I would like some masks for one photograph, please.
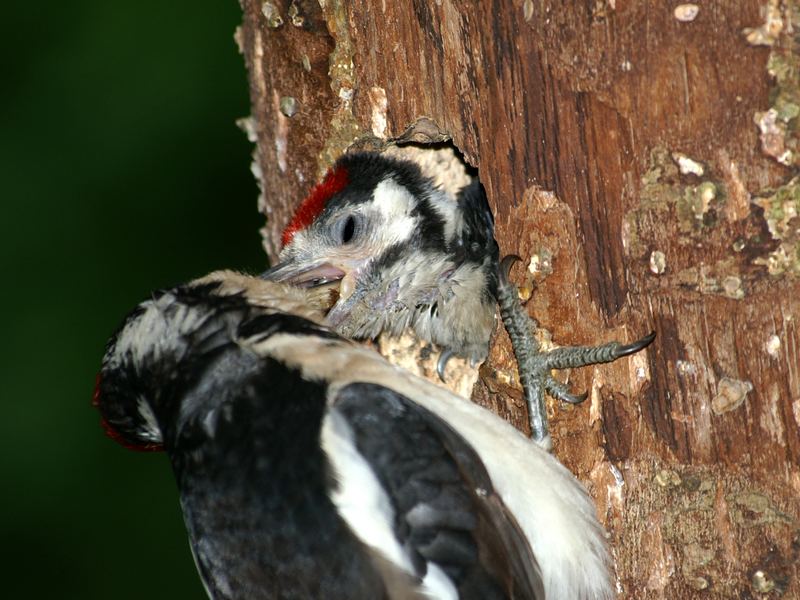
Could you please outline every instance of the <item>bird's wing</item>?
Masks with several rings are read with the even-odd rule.
[[[443,420],[396,391],[375,383],[352,383],[336,391],[323,431],[323,443],[333,465],[337,486],[333,498],[340,511],[359,537],[423,579],[423,584],[434,597],[471,599],[515,598],[544,599],[541,572],[529,544],[515,519],[494,490],[485,467],[473,448]],[[365,478],[372,476],[371,485],[364,484]]]

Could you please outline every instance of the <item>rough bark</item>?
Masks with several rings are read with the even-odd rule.
[[[791,177],[797,173],[798,53],[791,40],[799,25],[795,4],[774,0],[704,3],[692,20],[690,7],[656,1],[578,2],[429,0],[393,1],[242,0],[244,19],[237,36],[250,72],[252,111],[249,127],[257,146],[255,165],[264,187],[259,207],[266,213],[265,249],[274,258],[281,230],[296,204],[335,157],[352,144],[379,146],[397,137],[421,142],[450,140],[479,171],[495,212],[501,252],[522,255],[528,269],[513,272],[522,288],[536,287],[527,307],[558,345],[633,339],[655,328],[659,337],[648,351],[625,361],[569,374],[573,389],[591,389],[590,401],[572,410],[550,403],[556,455],[588,485],[612,539],[620,597],[663,598],[800,597],[798,574],[800,493],[800,184]],[[506,383],[515,368],[506,338],[500,333],[472,397],[525,429],[525,412],[518,389]]]

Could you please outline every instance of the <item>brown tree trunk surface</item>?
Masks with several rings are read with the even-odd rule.
[[[541,1],[393,0],[242,0],[244,19],[237,36],[250,73],[252,117],[245,123],[257,144],[253,170],[261,177],[266,251],[274,259],[282,230],[294,207],[335,158],[352,144],[379,146],[395,138],[425,142],[449,140],[479,172],[495,212],[501,253],[518,253],[525,262],[512,273],[522,288],[536,287],[527,308],[558,345],[634,340],[654,328],[659,335],[652,347],[630,359],[569,374],[573,390],[590,389],[590,400],[571,411],[550,401],[556,455],[587,485],[609,532],[620,598],[717,598],[800,597],[798,562],[800,547],[800,181],[796,178],[800,157],[796,128],[800,111],[797,36],[799,7],[788,0],[708,2],[698,6],[658,1],[604,0],[562,3]],[[527,429],[521,393],[498,376],[515,368],[506,337],[499,334],[472,398]]]

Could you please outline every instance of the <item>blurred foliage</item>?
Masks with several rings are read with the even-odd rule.
[[[255,185],[249,170],[250,146],[233,121],[249,112],[245,68],[231,36],[241,16],[236,1],[45,2],[7,3],[0,28],[0,175],[3,218],[2,239],[3,311],[0,390],[3,414],[0,420],[2,498],[0,533],[6,552],[4,598],[136,598],[205,598],[191,559],[169,464],[163,454],[133,454],[104,437],[89,401],[105,341],[128,310],[153,290],[224,266],[255,271],[267,264],[260,245]]]

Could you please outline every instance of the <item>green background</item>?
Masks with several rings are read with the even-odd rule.
[[[127,311],[153,290],[227,266],[256,272],[266,264],[257,233],[262,221],[256,210],[257,190],[249,169],[251,147],[233,121],[249,113],[247,73],[231,36],[242,15],[235,0],[107,2],[6,2],[0,22],[0,173],[2,209],[2,296],[0,415],[0,536],[4,549],[2,598],[204,598],[183,528],[174,481],[165,455],[129,452],[103,436],[90,400],[105,341]]]

